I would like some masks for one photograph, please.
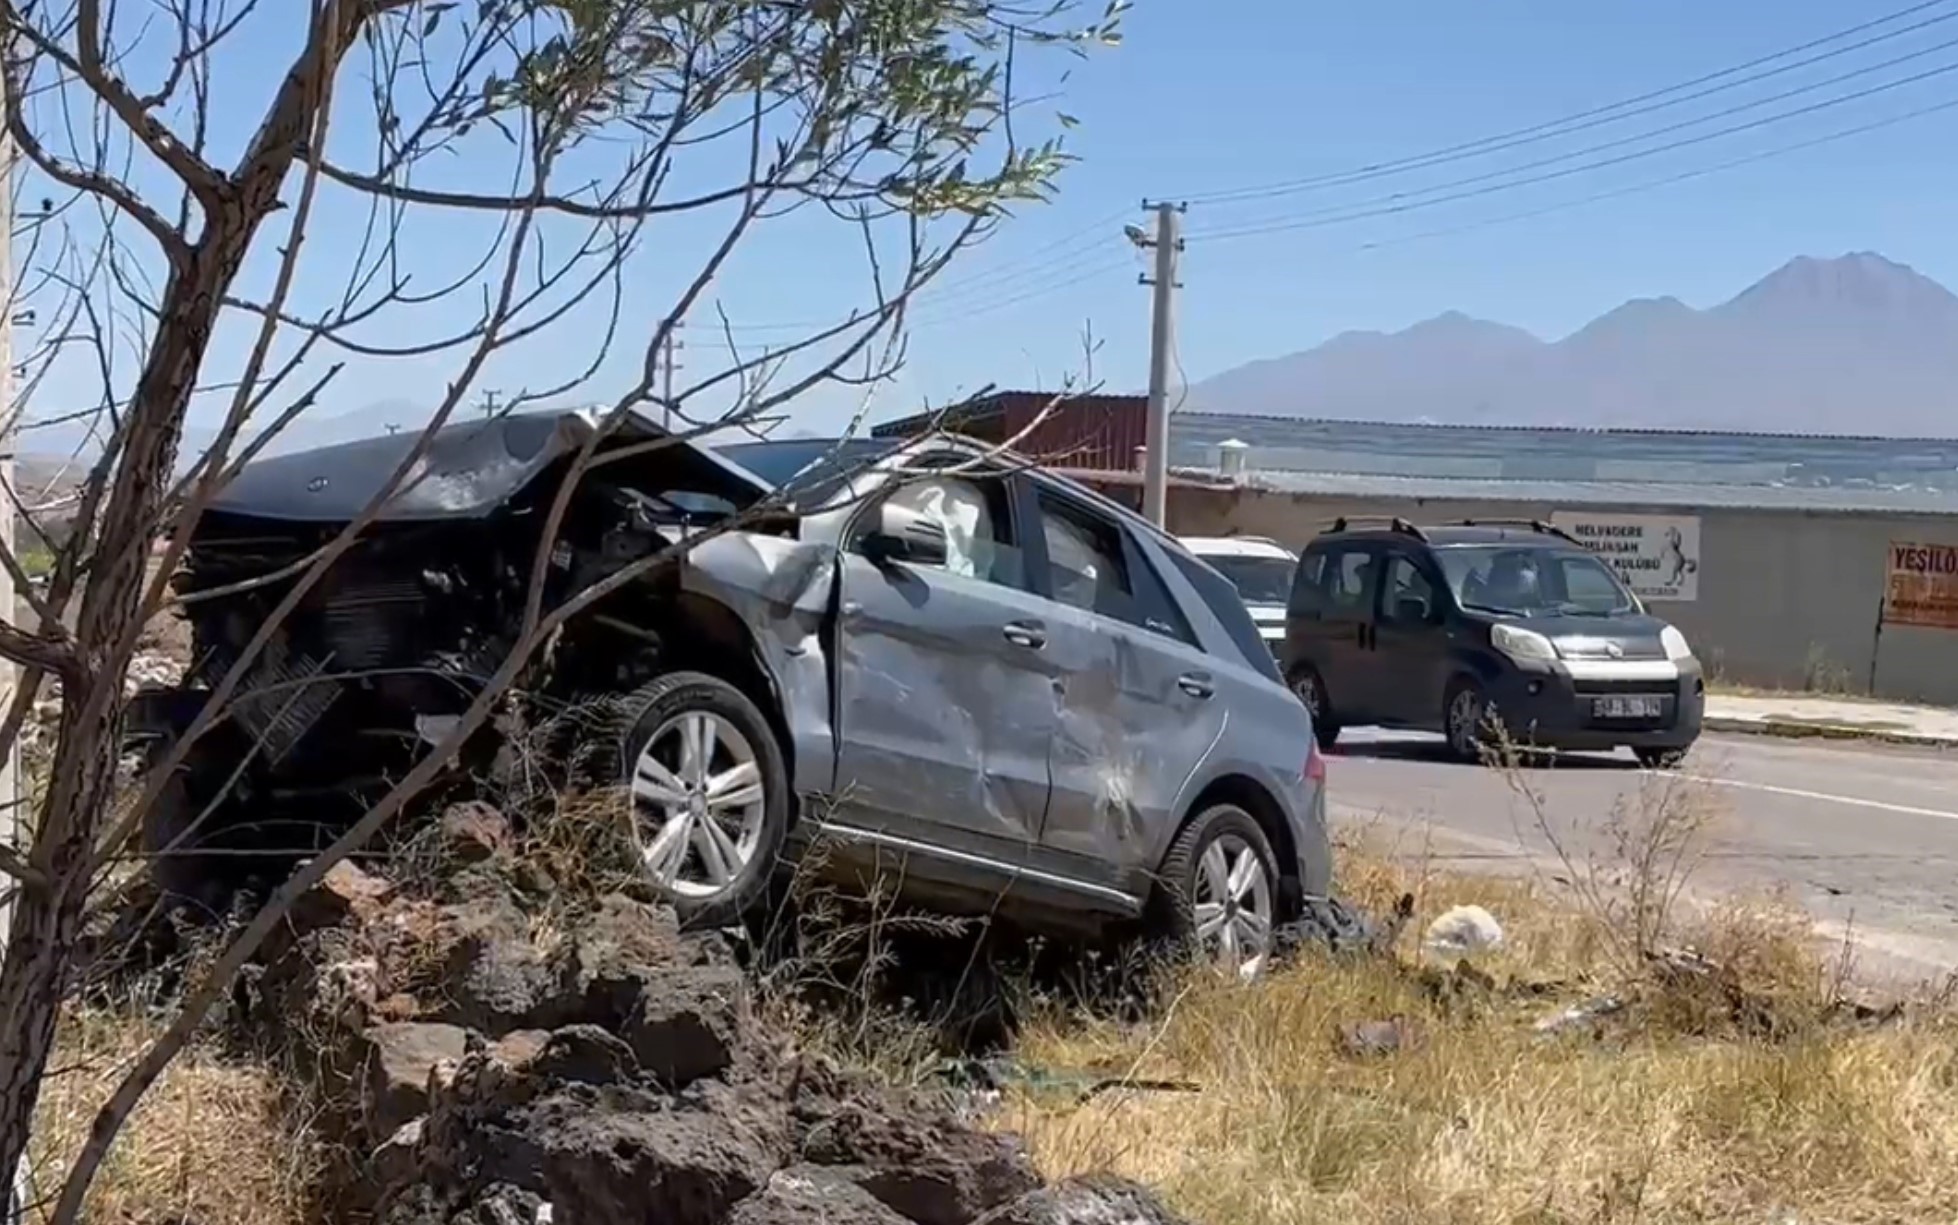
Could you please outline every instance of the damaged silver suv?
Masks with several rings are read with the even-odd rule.
[[[823,873],[891,880],[908,901],[949,912],[995,914],[1045,931],[1080,932],[1146,919],[1250,973],[1271,950],[1274,930],[1330,885],[1321,762],[1305,708],[1285,687],[1231,583],[1145,521],[1076,484],[953,438],[646,447],[659,428],[635,416],[605,439],[552,552],[547,605],[674,544],[670,558],[579,616],[522,677],[523,693],[565,706],[600,698],[616,713],[603,748],[627,791],[646,877],[693,924],[727,924],[763,902],[772,874],[820,843]],[[568,413],[451,425],[435,438],[409,484],[273,635],[218,729],[199,740],[145,829],[165,887],[195,897],[238,849],[292,844],[289,825],[343,829],[464,707],[511,646],[541,522],[592,422]],[[181,687],[143,693],[131,722],[156,751],[186,727],[309,555],[373,497],[413,443],[396,435],[258,462],[239,474],[201,524],[177,581],[195,637],[195,662]],[[747,512],[739,530],[701,531]]]

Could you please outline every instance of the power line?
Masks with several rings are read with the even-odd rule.
[[[1957,71],[1957,62],[1799,108],[1646,149],[1504,183],[1497,183],[1422,200],[1406,201],[1328,215],[1316,214],[1212,231],[1190,236],[1190,242],[1223,240],[1314,228],[1404,213],[1518,189],[1625,164],[1808,115]]]
[[[962,322],[968,319],[993,313],[1006,308],[1039,298],[1131,268],[1132,260],[1125,258],[1088,269],[1077,275],[1032,291],[1019,294],[976,308],[962,309],[954,314],[927,317],[909,325],[912,330],[924,330]]]
[[[928,287],[926,291],[936,301],[977,293],[982,295],[1051,272],[1056,264],[1037,258],[1075,245],[1085,238],[1106,233],[1126,216],[1126,212],[1116,212],[1042,243],[1002,264]],[[837,325],[839,319],[730,324],[727,329],[737,333],[816,330]],[[1077,262],[1084,253],[1093,254],[1092,250],[1077,249],[1062,260],[1061,264]]]
[[[1347,212],[1353,209],[1390,204],[1405,200],[1409,196],[1424,196],[1488,182],[1659,138],[1822,90],[1941,52],[1958,48],[1957,38],[1874,65],[1867,66],[1827,79],[1686,120],[1525,163],[1420,188],[1412,192],[1392,193],[1302,214],[1295,213],[1240,225],[1254,226],[1273,221],[1292,221]],[[1898,84],[1909,84],[1923,77],[1904,78]],[[1842,101],[1852,101],[1863,95],[1852,94]]]
[[[1527,145],[1663,109],[1802,68],[1956,18],[1956,11],[1794,64],[1667,102],[1658,100],[1735,76],[1896,22],[1947,4],[1952,0],[1925,0],[1909,7],[1805,43],[1688,80],[1605,105],[1521,128],[1406,157],[1306,178],[1207,193],[1191,193],[1187,198],[1194,203],[1224,203],[1292,194],[1397,175]]]
[[[956,306],[952,319],[991,312],[1001,307],[1036,298],[1111,270],[1105,262],[1111,251],[1108,242],[1078,250],[1061,260],[978,291],[951,286],[941,290],[930,284],[916,294],[906,316],[934,318]],[[729,329],[738,335],[763,331],[803,332],[812,333],[843,325],[842,317],[823,320],[807,320],[741,325]],[[1095,260],[1105,261],[1080,276],[1056,281],[1056,274],[1076,273]],[[1125,248],[1123,258],[1111,267],[1125,266],[1129,258]],[[1012,291],[1005,298],[997,296],[1000,290]],[[874,311],[863,314],[863,320],[874,318]]]
[[[1537,208],[1360,245],[1356,250],[1367,251],[1467,233],[1487,228],[1532,219],[1617,198],[1642,193],[1751,165],[1895,126],[1934,114],[1958,109],[1958,98],[1954,98],[1841,130],[1721,162]]]

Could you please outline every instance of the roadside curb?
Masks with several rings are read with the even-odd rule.
[[[1825,723],[1796,720],[1709,715],[1702,718],[1703,730],[1721,733],[1758,735],[1794,739],[1820,739],[1860,741],[1944,749],[1958,749],[1958,738],[1947,736],[1845,724]]]

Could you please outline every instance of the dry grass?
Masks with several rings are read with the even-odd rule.
[[[1203,1225],[1670,1223],[1950,1222],[1958,1219],[1958,1013],[1938,999],[1887,1025],[1845,1020],[1837,1006],[1846,972],[1800,914],[1770,896],[1688,906],[1680,898],[1700,840],[1716,816],[1698,798],[1657,780],[1604,826],[1607,863],[1562,862],[1563,883],[1438,872],[1429,863],[1362,845],[1342,849],[1341,891],[1376,910],[1411,891],[1418,915],[1395,959],[1344,962],[1313,955],[1248,987],[1197,972],[1170,984],[1144,1022],[1095,1018],[1020,984],[1018,1063],[1048,1076],[1009,1094],[994,1123],[1023,1134],[1047,1174],[1111,1170],[1151,1183]],[[196,1048],[178,1061],[138,1113],[97,1184],[90,1221],[280,1225],[316,1219],[322,1152],[289,1108],[295,1092],[274,1071]],[[761,972],[758,1006],[801,1037],[903,1081],[927,1075],[949,1025],[917,1008],[837,1007],[838,1000],[877,998],[911,928],[873,903],[845,923],[815,897],[801,897],[783,959]],[[38,1165],[57,1171],[82,1140],[94,1109],[156,1025],[135,1009],[71,1018],[44,1097]],[[575,881],[613,879],[616,829],[604,803],[558,802],[516,850],[562,893]],[[1508,938],[1472,974],[1421,963],[1413,942],[1428,917],[1467,902],[1498,915]],[[1600,1024],[1542,1036],[1534,1024],[1570,1004],[1609,994],[1626,1006]],[[1086,1100],[1053,1089],[1106,1077],[1195,1084],[1196,1092],[1112,1091]],[[1389,1053],[1353,1054],[1347,1027],[1395,1018],[1409,1041]],[[1694,949],[1722,974],[1656,972],[1645,953],[1659,946]],[[935,967],[956,1009],[980,967],[953,958]],[[1544,817],[1525,772],[1508,771],[1521,797]],[[562,921],[547,903],[539,924]]]
[[[1435,989],[1458,981],[1432,968],[1311,958],[1248,988],[1200,974],[1186,981],[1151,1025],[1133,1028],[1052,1018],[1024,1037],[1020,1056],[1030,1064],[1196,1082],[1196,1094],[1109,1093],[1084,1104],[1016,1095],[998,1122],[1023,1134],[1050,1175],[1110,1169],[1157,1185],[1191,1218],[1214,1225],[1439,1222],[1940,1222],[1958,1221],[1958,1034],[1939,1009],[1879,1029],[1826,1019],[1836,971],[1801,919],[1770,901],[1730,904],[1676,934],[1725,965],[1778,1020],[1766,1037],[1694,984],[1627,983],[1612,938],[1593,913],[1534,883],[1428,874],[1360,854],[1349,855],[1344,880],[1380,897],[1407,886],[1420,891],[1423,919],[1452,903],[1479,902],[1503,919],[1509,940],[1486,966],[1498,988],[1465,996]],[[1532,1022],[1611,986],[1637,988],[1637,1004],[1600,1029],[1539,1037]],[[1400,1016],[1417,1040],[1396,1053],[1356,1057],[1339,1039],[1345,1025]]]
[[[280,1075],[268,1066],[223,1057],[209,1048],[194,1047],[177,1060],[141,1105],[96,1180],[85,1219],[107,1225],[195,1222],[199,1225],[296,1225],[309,1219],[309,1198],[323,1158],[302,1120],[289,1109]],[[34,1158],[38,1195],[50,1200],[59,1188],[59,1176],[85,1140],[94,1115],[136,1055],[161,1032],[162,1024],[133,1010],[72,1013],[63,1026],[38,1113]]]

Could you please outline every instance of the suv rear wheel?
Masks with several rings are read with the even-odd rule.
[[[788,773],[782,750],[762,713],[748,697],[726,681],[703,673],[677,672],[654,679],[627,700],[625,727],[618,741],[620,779],[630,792],[633,836],[647,880],[675,909],[684,926],[725,926],[743,919],[763,898],[786,834],[789,816]]]
[[[1323,680],[1316,670],[1307,665],[1302,665],[1292,673],[1290,687],[1306,707],[1311,717],[1314,737],[1322,750],[1331,750],[1343,730],[1334,715]]]
[[[1270,958],[1278,919],[1279,878],[1276,859],[1264,830],[1248,812],[1234,804],[1220,803],[1208,807],[1185,826],[1166,855],[1161,872],[1169,933],[1204,958],[1248,981],[1261,973]]]

